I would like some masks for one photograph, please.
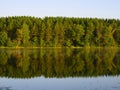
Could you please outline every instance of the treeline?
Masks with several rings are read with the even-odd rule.
[[[0,20],[0,46],[11,47],[69,47],[74,46],[72,47],[97,46],[102,46],[100,47],[107,46],[120,46],[120,20],[114,19],[107,19],[87,18],[78,18],[58,17],[48,17],[42,18],[23,16],[16,16],[12,17],[1,17]]]
[[[112,76],[116,75],[120,75],[120,50],[114,49],[91,49],[64,49],[56,49],[52,48],[48,49],[43,48],[41,49],[26,49],[28,50],[22,49],[18,50],[18,49],[9,50],[4,49],[0,49],[0,77],[20,78],[26,78],[39,77],[41,76],[53,78],[58,77],[56,78],[73,77],[88,77],[105,76],[112,75]]]

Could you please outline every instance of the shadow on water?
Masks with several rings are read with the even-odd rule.
[[[47,48],[44,48],[40,49],[0,49],[0,77],[19,78],[27,78],[38,77],[43,76],[47,78],[51,78],[55,77],[59,78],[64,77],[93,77],[102,76],[107,75],[105,76],[112,75],[119,75],[120,73],[120,50],[118,49],[109,48],[93,49],[82,49],[84,48],[79,49],[75,49],[65,48],[61,49]]]
[[[14,90],[10,87],[0,87],[0,90]]]

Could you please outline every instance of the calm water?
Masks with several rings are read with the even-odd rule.
[[[59,49],[47,48],[45,49],[0,49],[0,90],[120,90],[120,50],[118,49],[103,48],[101,49],[73,49],[67,48]]]

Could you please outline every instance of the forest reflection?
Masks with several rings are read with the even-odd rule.
[[[120,50],[118,49],[109,48],[93,49],[77,49],[65,48],[61,49],[57,48],[58,49],[50,48],[43,48],[41,49],[0,49],[0,77],[17,78],[30,78],[43,76],[47,78],[51,78],[56,77],[56,78],[75,77],[91,77],[113,75],[119,75],[120,73]]]

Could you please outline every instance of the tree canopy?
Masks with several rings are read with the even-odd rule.
[[[101,46],[99,47],[108,46],[120,46],[120,20],[116,19],[108,19],[88,18],[78,18],[70,17],[72,18],[66,17],[49,17],[41,18],[26,16],[14,16],[12,17],[1,17],[0,20],[0,46],[13,47],[56,47],[81,47],[90,46],[88,47],[95,46]]]

